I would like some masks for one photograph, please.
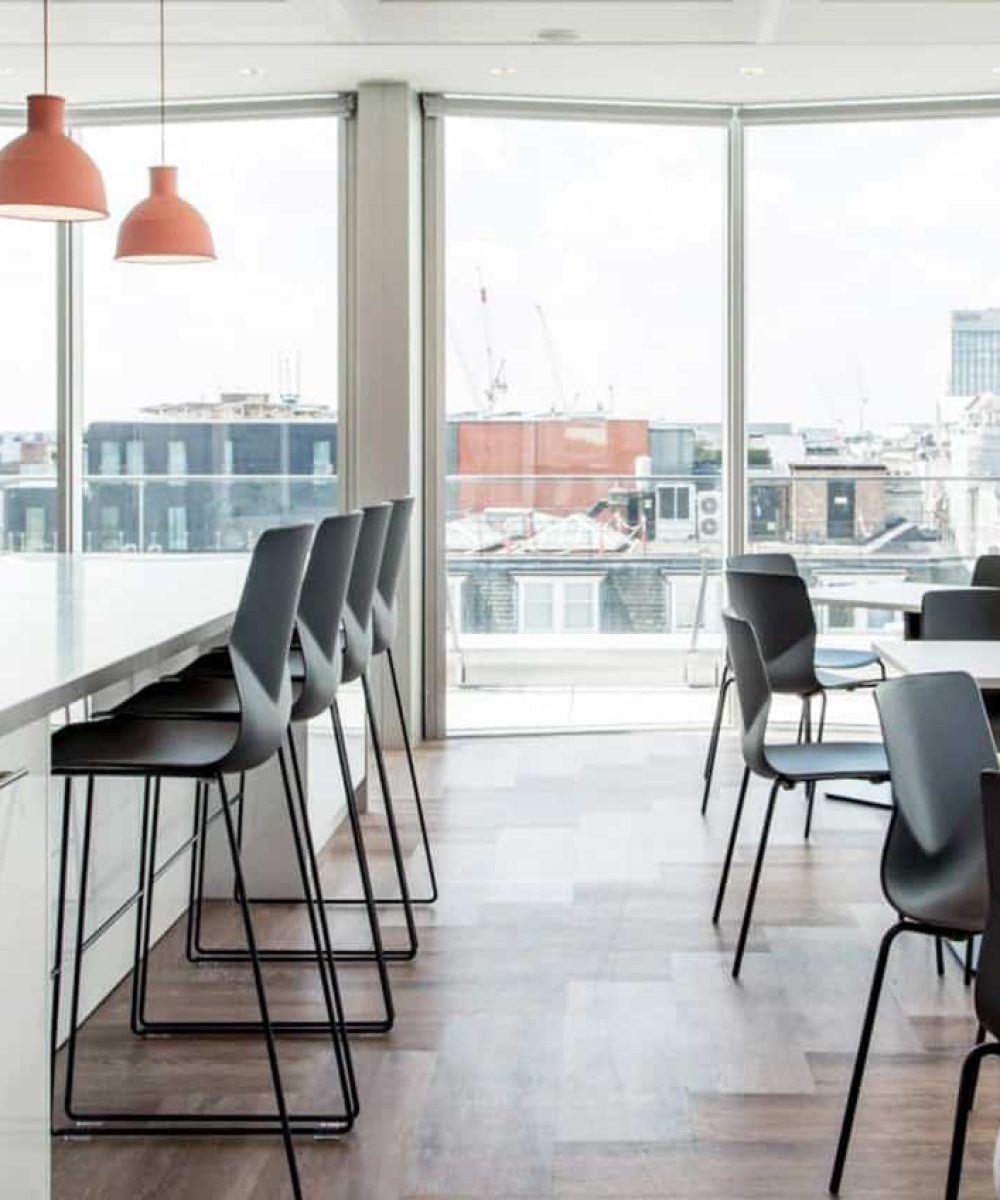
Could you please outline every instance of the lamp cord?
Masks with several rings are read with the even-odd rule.
[[[49,25],[50,11],[50,0],[43,0],[43,90],[46,95],[49,91],[49,47],[50,29]]]
[[[165,129],[166,125],[165,106],[165,0],[159,0],[159,23],[160,45],[159,68],[159,104],[160,126],[160,149],[161,165],[165,165],[166,161],[165,148]]]

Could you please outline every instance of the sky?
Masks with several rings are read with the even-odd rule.
[[[559,407],[679,421],[719,420],[724,389],[724,135],[721,129],[448,117],[446,159],[448,408],[483,412],[488,376],[480,278],[486,286],[488,335],[508,385],[498,407],[542,412]],[[1000,304],[1000,120],[981,119],[757,128],[747,130],[747,290],[749,418],[848,428],[933,420],[948,383],[950,310]],[[146,190],[146,169],[159,152],[154,128],[88,129],[85,143],[105,174],[113,219],[84,227],[84,418],[128,418],[149,404],[198,400],[228,390],[278,391],[281,359],[297,364],[302,397],[312,403],[335,406],[337,394],[337,118],[169,127],[167,156],[181,167],[182,193],[199,206],[213,227],[220,259],[216,265],[158,269],[115,264],[112,253],[119,220]],[[52,429],[55,424],[55,238],[52,228],[6,221],[0,224],[0,429]]]
[[[583,412],[612,403],[615,414],[685,421],[719,420],[724,389],[724,140],[717,129],[454,118],[447,125],[449,408],[482,410],[488,373],[478,283],[480,272],[488,290],[490,335],[496,358],[505,360],[508,389],[499,407],[546,411],[565,394]],[[752,128],[746,134],[748,419],[852,429],[934,419],[948,382],[951,309],[1000,305],[1000,121],[990,119]],[[556,357],[548,349],[537,307],[542,306]]]

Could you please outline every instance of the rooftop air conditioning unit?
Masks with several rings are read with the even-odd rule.
[[[720,491],[703,491],[696,494],[696,504],[697,534],[699,541],[712,541],[719,540],[722,535],[722,495]]]

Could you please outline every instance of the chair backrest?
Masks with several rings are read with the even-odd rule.
[[[989,897],[987,913],[976,978],[975,1005],[978,1019],[993,1037],[1000,1037],[1000,772],[993,770],[983,773],[981,780],[985,849]]]
[[[395,602],[414,505],[414,498],[409,496],[391,500],[392,509],[387,531],[372,609],[373,629],[372,655],[381,654],[391,645],[395,635],[397,622]]]
[[[271,528],[262,534],[254,548],[229,641],[229,650],[241,711],[238,735],[224,765],[225,770],[247,770],[269,759],[279,747],[291,716],[292,696],[288,658],[304,573],[314,531],[310,524]]]
[[[360,677],[367,670],[372,650],[372,608],[392,507],[388,502],[363,507],[361,525],[354,558],[344,614],[344,648],[342,682],[349,682]]]
[[[731,555],[726,558],[726,569],[761,574],[795,576],[799,574],[797,563],[793,555],[781,552],[763,552]]]
[[[765,663],[772,692],[801,695],[811,694],[819,689],[815,669],[816,625],[806,585],[800,576],[726,570],[726,580],[729,604],[734,613],[748,621],[752,627]]]
[[[756,634],[748,620],[727,609],[722,615],[726,636],[729,660],[735,679],[741,715],[743,756],[747,766],[756,773],[770,777],[773,773],[768,765],[764,752],[764,742],[772,695],[767,672]]]
[[[883,852],[882,881],[887,898],[902,911],[907,911],[906,901],[926,879],[930,896],[935,881],[946,873],[954,887],[968,889],[970,909],[975,909],[980,895],[985,913],[986,884],[981,811],[981,771],[997,768],[997,754],[982,698],[974,679],[963,672],[906,675],[877,685],[875,695],[891,777],[894,809]]]
[[[979,587],[966,589],[945,589],[927,592],[922,601],[921,637],[931,640],[989,640],[1000,639],[1000,590]]]
[[[317,528],[303,582],[296,623],[304,668],[302,687],[293,704],[292,720],[308,720],[324,712],[333,702],[342,672],[343,641],[341,630],[348,588],[362,521],[362,512],[357,511],[322,519]]]
[[[978,557],[974,565],[971,581],[971,587],[993,587],[1000,588],[1000,554],[986,554]]]

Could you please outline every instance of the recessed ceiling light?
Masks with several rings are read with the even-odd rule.
[[[15,72],[15,68],[8,66],[2,66],[0,69],[0,77],[7,77],[13,75]]]
[[[740,74],[747,78],[757,78],[765,75],[765,69],[760,66],[741,66],[739,69]]]
[[[993,66],[992,69],[992,73],[995,75],[1000,75],[1000,66]]]
[[[249,78],[258,78],[263,77],[266,73],[264,69],[258,66],[245,66],[240,68],[240,74]]]
[[[578,41],[580,36],[576,30],[571,28],[543,28],[537,32],[537,40],[544,42],[555,43],[570,43]]]
[[[490,74],[495,77],[511,77],[516,75],[518,71],[517,67],[509,66],[495,66],[490,68]]]

